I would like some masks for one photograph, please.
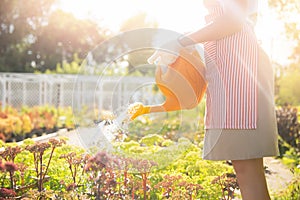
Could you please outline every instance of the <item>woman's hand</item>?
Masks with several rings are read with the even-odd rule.
[[[134,120],[137,117],[141,115],[146,114],[150,112],[150,107],[148,106],[144,106],[142,103],[138,102],[137,103],[131,104],[128,109],[128,114],[131,115],[130,120]]]
[[[180,51],[185,48],[177,41],[179,40],[171,40],[163,45],[159,50],[156,50],[154,54],[149,57],[147,61],[148,61],[149,64],[153,64],[167,66],[171,64],[175,61],[178,56]]]

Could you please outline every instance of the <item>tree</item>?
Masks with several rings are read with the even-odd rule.
[[[153,38],[153,30],[148,31],[148,30],[142,28],[153,28],[157,26],[156,22],[150,21],[147,20],[147,15],[144,13],[140,13],[130,18],[123,22],[120,28],[119,34],[115,35],[102,43],[94,49],[88,57],[85,68],[87,70],[81,73],[89,73],[100,74],[109,76],[114,75],[149,75],[149,70],[144,67],[140,67],[147,65],[147,58],[155,51],[147,49],[139,49],[141,44],[148,48],[152,42]]]
[[[43,72],[49,69],[55,69],[58,63],[71,62],[76,53],[80,59],[84,59],[88,52],[102,41],[105,29],[102,26],[101,28],[94,22],[87,20],[81,20],[77,19],[72,15],[56,9],[56,10],[51,9],[57,0],[1,0],[0,5],[0,71],[5,72],[32,72],[36,70]]]
[[[280,78],[278,83],[280,87],[278,97],[279,95],[278,103],[283,105],[286,103],[290,104],[288,105],[293,105],[295,106],[300,105],[300,92],[299,88],[300,82],[300,70],[299,66],[292,66],[288,68]]]
[[[299,19],[300,13],[300,1],[298,0],[269,0],[269,4],[272,8],[276,10],[279,18],[284,22],[285,28],[285,33],[288,38],[294,42],[293,52],[290,58],[294,63],[299,63],[300,61],[300,17]]]
[[[75,54],[77,54],[80,59],[84,59],[89,51],[90,51],[94,48],[104,39],[102,35],[105,35],[99,30],[106,30],[104,29],[100,29],[96,23],[88,20],[80,20],[75,18],[72,14],[66,13],[60,10],[57,10],[50,15],[47,25],[41,27],[38,33],[37,38],[34,44],[28,48],[28,52],[32,52],[30,59],[28,63],[33,63],[36,69],[43,72],[48,69],[52,70],[55,69],[58,63],[68,62],[72,62]]]
[[[128,62],[128,73],[132,73],[138,69],[140,73],[144,75],[149,73],[141,67],[142,68],[136,68],[140,66],[147,64],[147,60],[151,55],[155,51],[151,50],[143,49],[138,51],[130,52],[125,60]],[[142,12],[135,15],[122,23],[120,30],[123,31],[128,31],[136,29],[147,28],[156,28],[158,24],[154,21],[148,20],[147,15],[147,14]],[[151,33],[147,35],[145,34],[138,37],[132,38],[127,38],[130,40],[140,40],[144,42],[145,46],[150,45],[153,39],[152,36],[153,36]]]
[[[26,56],[26,51],[27,47],[31,45],[35,41],[35,37],[34,33],[38,28],[45,20],[50,11],[51,6],[55,0],[1,0],[0,7],[0,71],[8,72],[11,71],[16,72],[20,72],[25,70]]]
[[[288,39],[292,40],[294,45],[292,46],[293,50],[289,58],[291,62],[291,64],[285,68],[281,68],[281,75],[278,79],[278,103],[280,104],[289,103],[293,105],[300,105],[300,98],[299,89],[297,88],[300,83],[300,32],[300,0],[269,0],[269,4],[272,9],[276,10],[281,21],[283,21],[285,26],[285,33]]]

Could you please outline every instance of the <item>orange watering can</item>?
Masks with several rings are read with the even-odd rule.
[[[192,53],[185,50],[180,50],[179,55],[173,63],[168,66],[167,70],[163,75],[160,64],[157,69],[155,77],[157,86],[162,93],[165,97],[165,101],[161,104],[157,105],[145,105],[139,102],[133,104],[129,106],[128,112],[133,120],[137,117],[144,114],[156,112],[165,112],[181,110],[186,109],[191,109],[197,106],[202,99],[206,91],[207,85],[205,78],[205,67],[197,51],[195,49]]]

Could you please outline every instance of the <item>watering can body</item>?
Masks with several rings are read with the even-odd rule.
[[[132,116],[131,119],[133,119],[140,115],[155,112],[165,112],[181,110],[187,109],[191,109],[197,106],[203,98],[206,91],[207,85],[205,78],[205,67],[200,56],[197,51],[189,52],[182,50],[179,55],[173,63],[168,66],[166,72],[163,74],[159,64],[156,72],[155,79],[157,85],[159,89],[165,97],[165,101],[161,104],[157,105],[144,105],[141,103],[135,103],[130,107],[129,112]]]

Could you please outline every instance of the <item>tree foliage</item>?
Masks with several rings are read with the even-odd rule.
[[[135,72],[137,70],[143,75],[149,74],[149,71],[141,66],[147,64],[147,59],[152,55],[154,51],[145,49],[141,49],[141,50],[130,52],[126,60],[128,63],[128,72],[131,73]],[[157,22],[149,20],[147,17],[147,14],[142,12],[143,13],[139,13],[128,19],[122,24],[120,30],[123,31],[127,31],[140,28],[154,28],[158,26]],[[146,45],[150,45],[153,39],[151,34],[146,35],[141,36],[138,38],[129,38],[129,40],[142,40],[146,47]]]
[[[272,8],[276,10],[279,18],[280,18],[280,20],[284,22],[285,28],[285,33],[288,38],[294,42],[293,50],[292,54],[289,58],[294,62],[299,63],[300,61],[300,31],[300,1],[298,0],[269,0],[269,4]]]
[[[72,15],[56,9],[52,9],[55,4],[56,0],[1,0],[0,13],[0,71],[5,72],[32,72],[38,70],[43,72],[47,69],[55,69],[57,64],[66,61],[71,62],[75,53],[82,59],[86,56],[87,52],[96,46],[103,38],[105,29],[100,27],[94,22],[86,20],[81,20],[77,19]]]
[[[64,12],[59,9],[51,14],[48,20],[48,24],[42,27],[38,34],[36,36],[36,41],[29,49],[32,53],[30,57],[31,59],[31,63],[34,63],[37,69],[41,71],[45,71],[47,69],[55,69],[57,64],[58,63],[62,63],[65,61],[72,62],[75,52],[79,58],[85,58],[89,50],[91,50],[103,40],[103,38],[100,33],[100,29],[95,22],[90,21],[86,20],[82,20],[76,19],[73,15]]]
[[[280,69],[282,72],[280,77],[278,79],[278,103],[281,104],[288,103],[294,105],[300,105],[300,95],[298,87],[300,83],[300,78],[299,80],[300,74],[300,0],[269,0],[269,4],[271,8],[276,10],[279,19],[284,22],[285,30],[285,34],[287,38],[293,42],[293,46],[291,46],[292,52],[289,58],[291,64],[285,68]]]
[[[53,4],[54,0],[1,0],[0,13],[0,71],[13,71],[20,72],[25,70],[24,65],[26,62],[26,49],[33,43],[35,38],[34,34],[37,30],[45,21],[49,13],[51,5]]]
[[[280,78],[278,82],[279,86],[280,86],[279,90],[278,99],[278,103],[282,105],[286,103],[296,106],[296,105],[300,105],[300,92],[299,88],[300,82],[300,68],[298,64],[298,66],[292,65],[294,66],[289,67]]]

